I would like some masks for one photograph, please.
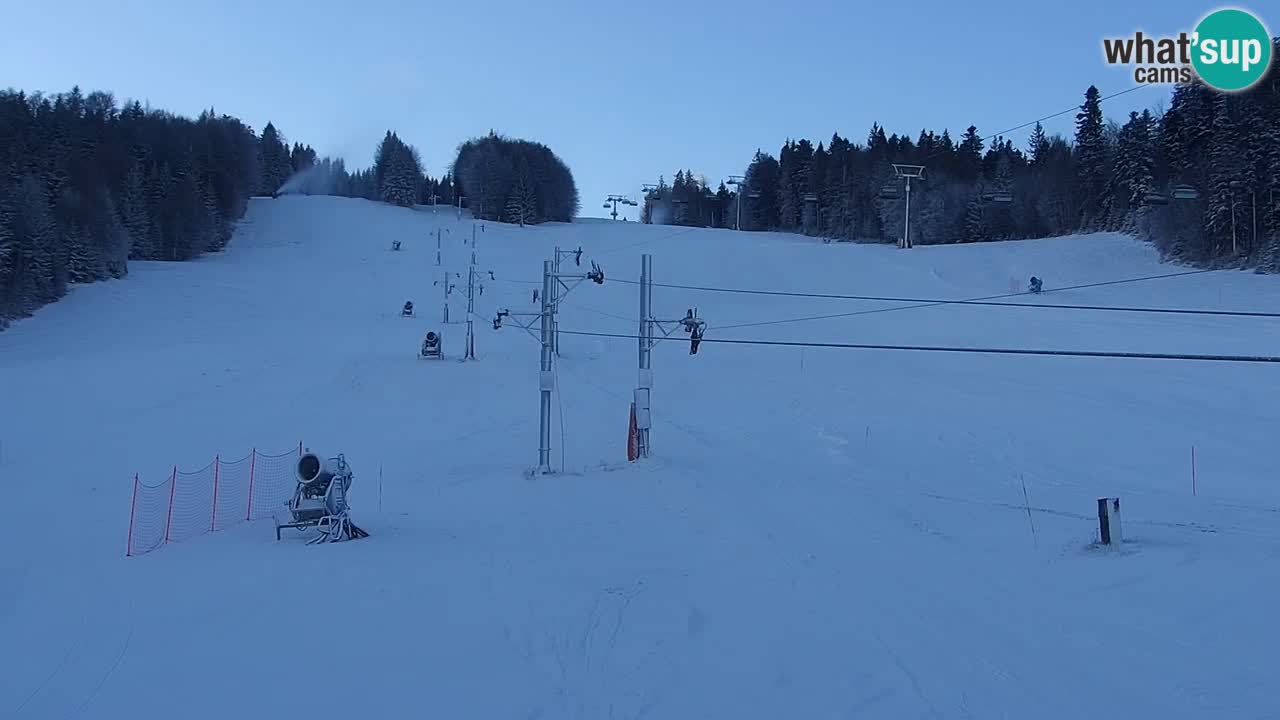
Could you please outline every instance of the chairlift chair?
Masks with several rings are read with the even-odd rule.
[[[697,308],[690,308],[680,322],[686,333],[690,335],[690,355],[697,355],[698,348],[705,332],[706,326],[706,322],[697,316]]]
[[[1153,191],[1144,194],[1141,200],[1142,204],[1146,206],[1164,206],[1169,204],[1169,199],[1165,194]]]
[[[879,195],[880,199],[887,200],[896,200],[899,196],[899,191],[897,186],[893,184],[885,184],[880,188]]]
[[[1003,204],[1012,202],[1013,198],[1012,194],[1006,190],[998,190],[985,194],[983,199],[988,202]]]
[[[1174,199],[1181,200],[1196,200],[1200,198],[1200,194],[1194,185],[1181,184],[1173,187],[1171,195]]]

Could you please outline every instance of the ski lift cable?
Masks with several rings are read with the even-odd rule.
[[[608,255],[617,252],[654,243],[673,238],[680,235],[690,232],[700,228],[690,227],[654,238],[641,241],[595,253],[593,254],[598,257]]]
[[[906,303],[919,303],[914,307],[924,307],[941,304],[1028,308],[1170,314],[1280,318],[1280,312],[1218,310],[1194,308],[1173,308],[1126,306],[1114,306],[992,301],[999,298],[1023,296],[1028,293],[1018,293],[982,298],[954,300],[881,296],[873,296],[764,290],[741,288],[726,288],[672,284],[653,283],[653,287],[662,287],[695,291],[810,298]],[[1055,289],[1058,291],[1097,286],[1091,285]],[[1156,278],[1140,278],[1112,282],[1133,282],[1138,280]],[[1177,273],[1172,275],[1154,276],[1160,278],[1193,273]],[[1046,290],[1039,294],[1045,294],[1056,290]],[[622,282],[634,283],[637,281],[616,280]]]
[[[1075,105],[1066,109],[1001,131],[982,138],[984,144],[992,140],[1042,122],[1081,110],[1082,105]],[[1151,85],[1138,85],[1133,87],[1103,96],[1098,99],[1098,103],[1149,87]],[[947,150],[939,150],[917,159],[917,162],[923,162],[945,154]]]
[[[743,327],[754,327],[815,320],[840,318],[938,306],[939,305],[953,304],[953,300],[924,303],[883,308],[772,321],[749,322],[723,326],[719,329],[731,329]],[[1212,271],[1207,269],[1179,273],[1077,285],[1043,291],[1041,294],[1143,281],[1198,274]],[[1021,296],[1029,293],[1023,292],[968,299],[972,302],[991,300]]]
[[[780,346],[789,347],[908,351],[1049,356],[1171,360],[1206,361],[1247,363],[1267,363],[1280,364],[1280,356],[1219,355],[1214,354],[1164,353],[1007,348],[944,346],[872,344],[825,342],[813,342],[712,338],[702,337],[699,342],[760,346]],[[582,336],[641,340],[639,335],[565,330],[560,330],[562,334]]]

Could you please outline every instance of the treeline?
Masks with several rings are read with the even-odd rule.
[[[234,221],[242,216],[252,193],[269,194],[300,164],[314,159],[314,151],[298,145],[291,152],[270,124],[260,138],[238,119],[209,110],[192,120],[130,102],[120,109],[110,93],[94,92],[85,95],[76,87],[69,92],[50,96],[10,90],[0,92],[0,263],[0,327],[64,295],[69,284],[124,277],[128,260],[186,260],[224,247],[232,235]]]
[[[640,221],[646,223],[684,225],[704,227],[734,227],[736,218],[727,215],[736,208],[733,204],[734,197],[722,181],[715,192],[710,191],[706,178],[702,176],[695,177],[692,171],[678,170],[671,185],[666,184],[665,176],[659,177],[659,183],[647,191],[640,212]]]
[[[580,209],[579,194],[571,171],[547,146],[530,141],[503,137],[491,131],[489,135],[462,143],[453,165],[453,173],[459,189],[476,218],[522,224],[535,224],[548,221],[570,223]]]
[[[374,166],[350,174],[340,161],[322,160],[285,185],[281,191],[363,198],[407,207],[416,204],[457,204],[470,208],[475,218],[524,225],[550,221],[571,222],[580,208],[578,192],[571,171],[549,148],[539,143],[505,138],[491,131],[489,135],[468,141],[460,146],[452,171],[437,180],[425,174],[420,153],[389,130],[375,152]]]
[[[300,172],[281,187],[280,194],[335,195],[384,202],[404,207],[420,204],[453,204],[456,199],[452,178],[447,174],[441,179],[433,179],[424,173],[422,159],[417,149],[401,140],[396,132],[389,130],[375,150],[373,167],[348,173],[342,160],[325,158],[300,168]]]
[[[642,221],[734,228],[740,211],[742,229],[788,231],[847,241],[894,242],[904,233],[904,182],[894,174],[893,164],[925,165],[924,179],[912,181],[910,234],[915,245],[1029,238],[1098,231],[1124,231],[1153,241],[1167,257],[1195,263],[1240,264],[1280,272],[1280,82],[1265,80],[1244,93],[1224,94],[1198,83],[1176,87],[1166,113],[1132,113],[1121,122],[1104,121],[1098,89],[1090,87],[1077,115],[1074,137],[1049,136],[1038,123],[1023,149],[1001,136],[988,141],[971,125],[959,139],[925,130],[913,139],[873,126],[864,144],[835,135],[828,141],[788,140],[776,156],[757,150],[740,187],[730,191],[722,182],[714,193],[703,179],[679,172],[673,185],[661,183],[646,194]]]

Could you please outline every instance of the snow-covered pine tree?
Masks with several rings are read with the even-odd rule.
[[[1240,152],[1240,141],[1232,115],[1229,95],[1221,94],[1214,99],[1213,132],[1209,148],[1207,175],[1208,195],[1205,207],[1204,225],[1211,251],[1216,255],[1229,254],[1234,256],[1239,248],[1240,232],[1244,227],[1239,194],[1242,189],[1243,164]]]
[[[1261,183],[1258,195],[1260,231],[1265,231],[1265,272],[1280,273],[1280,81],[1274,80],[1260,94],[1258,115],[1260,122],[1251,123],[1250,130],[1260,135],[1259,142],[1265,150],[1259,159],[1263,169],[1261,174],[1265,181]],[[1273,41],[1273,58],[1280,55],[1280,37]],[[1272,65],[1273,78],[1280,71],[1279,66]]]
[[[20,310],[27,312],[61,297],[65,292],[65,268],[57,252],[57,230],[45,194],[46,190],[43,182],[34,176],[27,176],[21,182],[14,200],[13,226],[19,253],[25,261],[25,277],[17,278]]]
[[[0,330],[6,326],[8,318],[17,314],[17,307],[12,294],[14,288],[13,281],[16,274],[16,265],[19,257],[17,241],[12,227],[13,215],[8,190],[4,182],[0,180]]]
[[[71,222],[62,226],[61,246],[65,248],[67,268],[67,276],[70,283],[80,284],[93,282],[98,279],[94,272],[94,260],[90,242],[86,228],[78,222]]]
[[[979,184],[971,195],[966,208],[964,237],[966,242],[979,242],[987,239],[988,233],[985,215],[984,203],[982,198],[984,191],[984,186]]]
[[[128,255],[130,259],[147,259],[154,254],[150,229],[150,217],[144,176],[140,162],[134,162],[130,165],[118,206],[121,222],[128,235]]]
[[[104,189],[100,193],[100,198],[90,221],[90,234],[97,246],[102,265],[101,270],[106,277],[117,278],[125,277],[128,273],[129,238],[119,218],[112,195]]]
[[[537,196],[537,186],[533,172],[527,159],[522,158],[518,170],[516,187],[513,193],[519,205],[523,223],[540,223],[543,219],[539,213],[539,204]]]
[[[1119,229],[1125,232],[1135,232],[1140,214],[1144,211],[1144,198],[1153,188],[1153,159],[1150,134],[1151,116],[1147,110],[1143,114],[1132,112],[1117,136],[1115,159],[1113,208],[1119,216]]]
[[[1029,140],[1027,151],[1031,166],[1039,166],[1043,161],[1048,149],[1048,140],[1041,122],[1037,122],[1034,127]]]
[[[264,194],[270,194],[276,192],[284,183],[291,173],[291,164],[289,151],[278,131],[272,123],[268,122],[264,129],[259,144],[259,165],[260,176],[259,193]]]
[[[978,181],[982,172],[982,157],[984,142],[976,127],[971,125],[966,130],[956,150],[956,168],[959,181],[971,183]]]
[[[1085,101],[1076,117],[1076,141],[1074,151],[1077,167],[1081,213],[1079,224],[1080,230],[1089,231],[1098,229],[1106,223],[1104,195],[1108,179],[1107,166],[1108,149],[1104,129],[1099,92],[1095,86],[1090,86],[1086,92]]]

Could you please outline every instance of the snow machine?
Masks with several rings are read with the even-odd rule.
[[[414,317],[414,307],[412,301],[406,301],[402,309],[401,317]]]
[[[292,521],[282,523],[277,519],[276,535],[279,542],[283,528],[293,528],[302,531],[313,528],[319,532],[307,544],[368,537],[368,533],[355,525],[350,518],[347,496],[354,476],[343,454],[324,460],[318,455],[309,451],[299,457],[296,467],[297,486],[293,498],[286,504]]]
[[[1029,289],[1031,293],[1038,294],[1042,292],[1042,280],[1035,276],[1031,276],[1029,283]]]
[[[425,358],[430,358],[443,359],[442,348],[442,338],[440,334],[434,331],[429,331],[423,339],[420,351],[420,357]]]

